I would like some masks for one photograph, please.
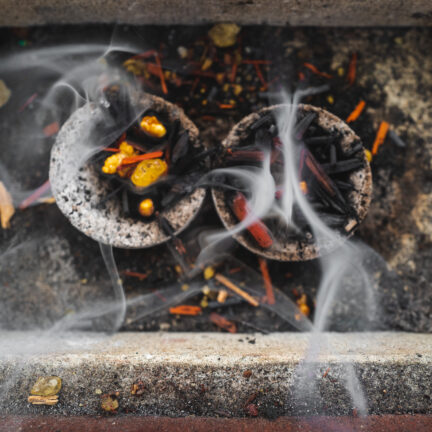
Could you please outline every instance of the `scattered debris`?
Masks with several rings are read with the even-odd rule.
[[[259,260],[260,269],[263,277],[266,293],[266,299],[268,304],[275,304],[275,300],[274,293],[270,276],[268,269],[267,260],[263,258],[260,257]]]
[[[387,122],[383,121],[382,121],[377,132],[375,140],[373,144],[372,150],[371,152],[374,157],[378,152],[379,147],[384,143],[389,128],[389,124]]]
[[[218,292],[217,301],[219,303],[224,303],[226,300],[228,296],[228,292],[226,290],[222,289]]]
[[[181,315],[187,315],[194,316],[198,315],[202,313],[202,309],[200,306],[184,305],[180,305],[178,306],[169,308],[169,310],[170,314]]]
[[[119,392],[112,392],[114,393],[104,394],[101,397],[101,407],[104,411],[115,414],[119,408],[119,404],[118,400]]]
[[[361,100],[355,108],[347,118],[346,121],[348,123],[354,122],[360,115],[362,112],[366,104],[365,101]]]
[[[351,85],[353,85],[355,81],[356,75],[357,57],[357,53],[353,53],[348,67],[347,78],[348,83]]]
[[[143,394],[145,390],[145,386],[143,382],[142,381],[138,381],[137,383],[132,384],[131,389],[131,394],[137,396],[139,396]]]
[[[256,417],[260,414],[259,413],[258,408],[256,404],[248,404],[245,409],[247,415],[248,414],[249,416]]]
[[[218,273],[219,274],[215,274],[215,279],[227,287],[246,300],[247,302],[256,307],[259,306],[259,302],[254,298],[247,293],[232,282],[224,276]]]
[[[243,372],[243,377],[249,379],[251,377],[252,373],[252,371],[251,370],[247,370]]]
[[[50,137],[58,133],[60,127],[58,122],[54,122],[48,125],[43,128],[43,132],[46,137]]]
[[[0,180],[0,215],[1,225],[3,229],[10,228],[10,220],[14,214],[15,210],[11,196],[2,182]]]
[[[39,377],[33,386],[30,392],[32,394],[28,398],[28,402],[29,402],[35,405],[53,405],[57,404],[58,400],[58,394],[60,390],[62,385],[62,379],[56,376],[45,376],[43,377]]]
[[[236,333],[237,329],[235,323],[229,321],[222,316],[214,312],[213,311],[210,315],[210,321],[219,327],[231,333]]]
[[[231,46],[235,44],[237,36],[241,29],[239,26],[233,23],[220,23],[215,25],[209,30],[208,34],[214,45],[220,48],[226,48]]]
[[[62,379],[56,376],[46,376],[44,377],[39,377],[33,386],[30,393],[33,395],[42,396],[53,396],[57,394],[60,390],[62,385]]]
[[[47,405],[52,406],[57,404],[58,402],[58,395],[54,395],[56,396],[29,396],[28,398],[28,402],[34,405]]]
[[[0,108],[4,106],[8,101],[11,95],[11,91],[10,90],[6,85],[4,81],[0,79]]]

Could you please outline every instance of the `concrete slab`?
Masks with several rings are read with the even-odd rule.
[[[320,336],[322,352],[312,357],[313,361],[310,367],[299,367],[307,352],[310,336],[306,334],[282,333],[269,335],[160,333],[122,333],[112,336],[103,336],[99,334],[77,334],[50,336],[38,334],[9,332],[0,335],[1,344],[0,375],[2,391],[0,414],[33,414],[90,415],[101,414],[101,395],[118,391],[119,414],[182,416],[192,415],[207,416],[243,416],[251,414],[248,405],[253,404],[259,416],[272,418],[284,415],[310,415],[318,413],[332,415],[350,415],[359,408],[357,395],[363,390],[369,413],[432,413],[431,396],[432,364],[432,335],[399,333],[358,333],[342,334],[328,333]],[[56,375],[62,378],[63,382],[58,405],[53,406],[36,406],[28,404],[27,399],[33,383],[40,375]],[[139,382],[145,391],[139,396],[130,394],[132,385]],[[347,389],[352,388],[354,392],[354,403]]]
[[[391,0],[373,1],[344,0],[330,1],[312,0],[308,1],[286,0],[274,0],[270,2],[263,0],[203,0],[199,2],[192,0],[171,1],[167,0],[125,0],[120,2],[113,0],[23,0],[17,5],[16,0],[0,0],[1,15],[0,26],[20,26],[68,23],[111,23],[115,22],[131,24],[197,24],[222,21],[234,21],[240,24],[261,24],[307,26],[405,26],[432,25],[432,7],[429,0],[417,0],[397,2]]]

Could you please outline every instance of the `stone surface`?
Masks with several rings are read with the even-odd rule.
[[[183,416],[191,415],[210,416],[245,416],[244,406],[253,402],[260,416],[274,418],[282,415],[349,414],[359,407],[358,400],[353,403],[345,387],[352,387],[357,395],[363,390],[370,413],[431,413],[432,335],[392,333],[336,334],[328,333],[320,336],[322,350],[319,355],[308,351],[310,336],[303,334],[282,333],[265,336],[234,334],[145,334],[121,333],[111,337],[89,333],[52,336],[41,334],[11,332],[1,334],[0,378],[4,392],[0,404],[0,414],[32,414],[93,415],[102,413],[100,406],[102,394],[118,394],[119,414]],[[52,407],[30,406],[27,402],[27,397],[36,376],[55,375],[62,379],[63,385],[58,404]],[[130,394],[133,383],[139,383],[145,390],[139,396]],[[299,366],[307,353],[314,360],[309,368]],[[252,372],[248,378],[243,375],[248,369]]]
[[[240,24],[285,24],[301,26],[409,26],[432,24],[432,7],[429,0],[416,0],[396,3],[392,0],[374,1],[341,0],[325,2],[318,0],[300,2],[296,0],[275,0],[270,3],[265,0],[205,0],[198,3],[193,0],[184,0],[175,2],[171,0],[127,0],[120,2],[112,0],[75,0],[66,2],[61,0],[25,0],[20,3],[18,8],[14,0],[0,0],[1,11],[0,26],[18,26],[53,23],[108,23],[116,22],[134,24],[194,24],[224,21],[234,21]]]

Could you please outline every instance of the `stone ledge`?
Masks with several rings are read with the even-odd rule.
[[[204,0],[197,2],[193,0],[172,1],[168,0],[126,0],[122,1],[106,0],[22,0],[17,7],[16,0],[0,0],[1,11],[0,26],[23,26],[48,24],[93,23],[158,24],[198,24],[222,21],[234,21],[240,24],[259,24],[305,26],[414,26],[432,25],[432,7],[429,0],[414,0],[407,2],[396,2],[392,0],[371,1],[347,0],[326,1],[316,0],[307,1],[287,0],[274,0],[270,2],[263,0]]]
[[[397,333],[373,333],[325,334],[320,338],[324,348],[319,356],[315,358],[306,381],[296,379],[295,372],[300,361],[304,358],[309,339],[307,334],[284,333],[267,335],[172,333],[120,333],[111,337],[94,334],[75,334],[49,338],[37,334],[9,332],[1,334],[2,348],[0,362],[0,378],[4,392],[0,404],[0,414],[45,414],[90,415],[100,414],[100,393],[119,391],[120,413],[132,413],[136,415],[154,415],[183,416],[188,415],[217,416],[221,413],[231,416],[243,416],[245,404],[252,394],[257,394],[255,402],[261,416],[302,415],[318,413],[324,409],[326,414],[351,414],[354,407],[344,385],[347,369],[353,368],[363,388],[371,413],[431,413],[432,351],[432,335]],[[59,375],[63,381],[59,403],[54,407],[32,406],[26,401],[35,378],[41,375]],[[313,403],[305,408],[298,405],[298,390],[303,384],[308,390],[313,380],[317,383]],[[138,397],[130,394],[131,384],[142,381],[145,387],[144,394]],[[248,379],[242,375],[248,369],[253,373]]]

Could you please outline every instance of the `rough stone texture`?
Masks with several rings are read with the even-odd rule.
[[[300,261],[313,259],[336,248],[334,243],[327,245],[321,244],[319,249],[316,243],[307,243],[299,240],[282,242],[279,238],[277,244],[268,249],[263,249],[257,246],[247,233],[243,232],[233,236],[237,241],[252,252],[269,259],[284,261]],[[347,237],[351,236],[366,216],[371,201],[372,189],[372,177],[370,165],[366,158],[364,152],[357,152],[355,157],[363,160],[364,168],[354,171],[349,178],[355,190],[349,196],[350,202],[357,215],[357,220],[351,219],[356,225],[347,233]],[[361,140],[347,124],[337,117],[324,109],[305,104],[300,104],[299,111],[318,113],[316,123],[326,131],[338,130],[341,134],[340,145],[343,151],[349,151]],[[283,109],[283,105],[276,105],[262,109],[256,113],[252,113],[244,118],[234,126],[222,143],[224,147],[234,147],[241,145],[241,141],[250,135],[249,127],[260,118],[269,112]],[[212,195],[216,210],[224,225],[228,229],[233,229],[238,222],[227,205],[224,192],[212,188]]]
[[[432,7],[429,0],[419,0],[396,2],[392,0],[375,1],[341,0],[327,2],[319,0],[304,1],[292,0],[275,0],[270,3],[265,0],[206,0],[199,2],[192,0],[173,1],[167,0],[127,0],[120,2],[112,0],[73,0],[68,2],[60,0],[25,0],[20,3],[18,8],[15,0],[0,0],[1,11],[0,26],[18,26],[53,23],[65,23],[116,22],[134,24],[196,24],[217,21],[235,21],[241,24],[280,24],[315,26],[411,26],[432,24]]]
[[[263,336],[216,334],[144,334],[122,333],[111,337],[92,334],[72,334],[53,337],[41,334],[11,332],[1,334],[2,348],[0,359],[0,375],[3,391],[0,408],[2,414],[33,414],[92,415],[101,413],[100,394],[119,391],[120,413],[178,416],[194,415],[211,416],[245,416],[244,406],[253,401],[261,417],[276,417],[281,415],[330,414],[350,414],[357,406],[352,402],[344,384],[351,385],[357,394],[363,389],[371,413],[432,413],[430,381],[432,380],[432,335],[392,333],[336,334],[331,333],[320,335],[322,350],[319,355],[308,353],[314,362],[310,368],[298,368],[308,349],[309,335],[284,333]],[[40,375],[55,375],[62,378],[63,382],[58,405],[51,407],[28,405],[27,398],[33,383]],[[145,389],[141,397],[130,394],[131,385],[141,380]],[[355,371],[359,384],[354,380],[350,370]],[[242,375],[247,370],[251,371],[250,377]]]
[[[59,208],[75,227],[94,240],[117,247],[126,248],[141,248],[153,246],[164,242],[169,239],[160,228],[157,221],[138,221],[124,216],[118,196],[109,199],[103,207],[98,205],[108,196],[106,184],[90,164],[84,164],[94,149],[93,137],[89,135],[90,125],[101,120],[101,110],[93,105],[85,105],[74,113],[61,129],[51,153],[50,180],[53,193]],[[177,234],[184,230],[192,221],[197,214],[204,200],[206,193],[204,189],[196,189],[193,193],[183,199],[163,213]],[[140,102],[145,107],[168,115],[170,121],[179,120],[183,129],[188,131],[190,139],[194,146],[199,146],[198,136],[199,132],[195,125],[187,118],[182,109],[158,97],[151,95],[145,95]]]

